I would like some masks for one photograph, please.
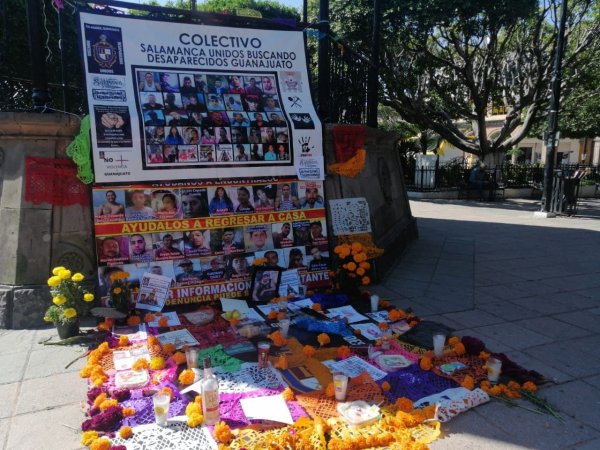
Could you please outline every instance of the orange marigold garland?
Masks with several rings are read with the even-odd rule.
[[[140,359],[136,360],[132,367],[132,370],[137,371],[147,369],[149,368],[149,364],[147,360],[144,358],[138,358]]]
[[[174,353],[176,349],[176,347],[174,344],[170,343],[167,343],[161,347],[164,353],[169,354],[169,355]]]
[[[133,435],[133,431],[131,427],[127,426],[123,426],[119,431],[119,436],[124,439],[128,439],[132,437]]]
[[[151,359],[149,367],[153,370],[161,370],[165,368],[166,363],[164,358],[159,356],[158,357],[154,357]]]
[[[419,364],[421,369],[424,370],[428,371],[432,369],[433,365],[432,366],[432,361],[430,357],[425,356],[422,358],[421,359]]]
[[[335,396],[335,388],[333,383],[329,383],[326,388],[325,393],[326,396],[331,398]]]
[[[129,345],[129,340],[128,336],[124,335],[123,335],[119,337],[118,347],[124,347]]]
[[[322,347],[330,343],[331,341],[331,339],[329,335],[325,333],[322,333],[317,336],[317,340],[319,343],[321,347]]]
[[[292,401],[295,399],[295,395],[291,388],[290,387],[286,387],[282,393],[282,396],[285,401]]]
[[[274,345],[278,347],[282,347],[286,345],[287,343],[287,339],[283,337],[283,336],[279,330],[277,330],[272,333],[266,336],[272,340]]]
[[[187,362],[187,360],[185,354],[182,352],[177,352],[173,354],[172,358],[176,365],[180,365]]]
[[[155,316],[151,313],[147,313],[144,317],[144,322],[147,323],[153,322],[155,320]]]
[[[353,354],[352,353],[349,347],[344,345],[337,348],[337,355],[339,359],[345,359],[351,356]]]
[[[99,438],[92,442],[90,446],[90,450],[110,450],[111,446],[111,442],[109,439],[105,438]]]
[[[224,444],[229,444],[233,438],[233,435],[229,426],[224,422],[219,422],[214,426],[213,435],[217,442]]]
[[[306,358],[310,358],[314,357],[316,353],[316,349],[313,346],[309,345],[305,345],[303,348],[303,353]]]
[[[97,439],[98,439],[99,435],[97,431],[91,430],[93,431],[85,431],[82,436],[81,440],[81,444],[88,447]]]
[[[129,407],[125,407],[127,408],[123,408],[122,411],[123,417],[130,417],[134,416],[136,412],[135,409],[136,408]]]
[[[158,326],[162,328],[163,327],[168,327],[168,318],[166,317],[161,317],[158,322]]]
[[[474,378],[470,375],[466,375],[462,381],[461,384],[461,386],[469,390],[473,390],[475,387],[475,382]]]
[[[401,411],[405,413],[410,413],[414,408],[414,406],[413,402],[409,399],[405,397],[401,397],[396,400],[395,405],[397,409],[397,410]]]
[[[311,307],[312,310],[318,312],[322,311],[322,308],[320,304],[318,303],[313,303]]]
[[[532,392],[536,392],[537,391],[537,387],[533,382],[529,381],[527,381],[522,385],[522,389],[526,391]]]
[[[127,320],[127,324],[130,326],[140,325],[141,321],[140,317],[136,315],[132,315]]]
[[[270,320],[275,320],[277,317],[277,311],[274,309],[273,309],[268,313],[267,318]]]
[[[179,382],[183,385],[190,385],[194,383],[195,377],[195,373],[191,369],[187,369],[183,371],[182,371],[179,376],[178,378]]]

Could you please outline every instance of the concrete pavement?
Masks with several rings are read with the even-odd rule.
[[[542,389],[541,394],[559,408],[565,420],[564,425],[552,418],[493,403],[476,408],[443,425],[443,438],[431,445],[432,449],[600,449],[600,334],[600,264],[600,200],[585,202],[576,218],[534,219],[532,213],[537,207],[533,202],[515,200],[495,203],[480,203],[472,201],[412,201],[411,205],[418,222],[420,238],[402,255],[386,280],[375,289],[403,307],[412,307],[423,317],[445,323],[457,330],[457,334],[478,336],[494,351],[503,351],[526,367],[540,371],[557,383]],[[54,329],[40,330],[0,330],[0,397],[6,405],[0,409],[0,447],[9,450],[68,450],[81,448],[79,427],[83,418],[79,403],[85,399],[86,384],[77,374],[84,363],[83,358],[64,370],[66,365],[85,352],[81,347],[42,346],[38,343],[56,334]]]

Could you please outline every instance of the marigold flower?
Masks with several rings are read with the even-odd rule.
[[[313,303],[311,307],[311,309],[317,312],[323,311],[322,310],[321,304],[317,303]]]
[[[461,384],[461,386],[469,390],[473,390],[475,386],[475,382],[474,378],[470,375],[466,375],[462,381]]]
[[[491,387],[491,388],[488,393],[489,394],[495,396],[499,396],[501,395],[503,390],[501,386],[499,385],[498,385]]]
[[[344,345],[337,348],[337,355],[339,359],[345,359],[351,356],[352,353],[349,347]]]
[[[148,360],[144,358],[140,358],[133,364],[132,369],[132,370],[137,371],[141,370],[148,369],[149,365]]]
[[[81,440],[81,444],[89,447],[99,436],[98,432],[94,430],[90,431],[85,431],[82,436]]]
[[[71,278],[72,281],[75,282],[80,282],[84,280],[85,278],[83,274],[79,273],[75,273]]]
[[[107,331],[111,330],[112,326],[112,323],[107,320],[104,321],[97,325],[97,330],[100,331]]]
[[[171,402],[172,401],[174,397],[173,390],[169,387],[163,387],[159,392],[163,394],[168,394],[170,398]]]
[[[325,333],[322,333],[317,336],[317,340],[319,343],[321,347],[322,347],[330,343],[331,341],[331,339],[329,335]]]
[[[230,428],[226,423],[221,421],[214,426],[213,435],[217,442],[224,444],[229,444],[233,438],[233,435]]]
[[[69,319],[73,318],[77,316],[77,311],[73,308],[66,308],[63,312],[64,316],[68,319]]]
[[[124,407],[122,411],[123,417],[130,417],[134,416],[136,412],[134,408],[130,407],[126,407],[125,409]]]
[[[432,369],[433,365],[432,364],[431,358],[427,357],[422,357],[419,364],[421,369],[424,370],[428,371]]]
[[[118,347],[124,347],[129,345],[129,339],[127,335],[123,335],[119,337]]]
[[[272,340],[274,345],[278,347],[281,347],[286,345],[287,343],[287,339],[283,337],[283,336],[279,330],[277,330],[272,333],[266,336]]]
[[[312,358],[316,354],[316,350],[313,346],[309,345],[305,345],[303,348],[303,353],[306,358]]]
[[[277,311],[274,309],[273,309],[268,313],[267,318],[270,320],[275,320],[277,317]]]
[[[153,357],[150,362],[150,369],[155,370],[163,370],[166,364],[165,360],[163,357],[157,356],[158,357]]]
[[[58,276],[51,276],[47,281],[48,286],[52,287],[56,287],[57,286],[61,283],[61,278]]]
[[[389,382],[385,381],[381,384],[381,388],[384,392],[388,392],[391,388],[391,386]]]
[[[351,245],[351,249],[352,251],[359,252],[363,250],[364,248],[361,242],[352,242]]]
[[[518,383],[514,381],[509,381],[508,385],[507,386],[508,388],[513,390],[517,390],[521,389],[521,385]]]
[[[278,360],[275,364],[275,368],[282,370],[287,370],[289,367],[289,363],[286,355],[282,354],[281,354],[278,359]]]
[[[356,274],[360,276],[361,276],[365,275],[366,271],[362,268],[360,267],[356,269]]]
[[[99,404],[99,409],[102,411],[104,411],[110,407],[114,406],[118,406],[118,401],[115,399],[108,399]]]
[[[466,352],[465,345],[460,342],[457,343],[453,345],[454,352],[458,355],[464,355]]]
[[[194,428],[200,425],[204,422],[204,418],[202,414],[200,413],[195,413],[188,416],[187,424],[190,428]]]
[[[52,269],[52,274],[56,276],[58,276],[58,275],[62,270],[66,270],[67,269],[63,266],[58,266]]]
[[[371,264],[365,261],[361,261],[359,264],[359,267],[364,269],[365,270],[369,270],[371,268]]]
[[[88,303],[93,301],[95,297],[94,296],[92,293],[86,292],[83,296],[83,300]]]
[[[491,354],[484,351],[481,351],[478,356],[481,359],[485,361],[486,361],[490,358]]]
[[[295,399],[295,395],[293,391],[290,387],[286,387],[282,393],[282,396],[285,401],[292,401]]]
[[[367,276],[365,276],[361,278],[362,285],[369,285],[371,281],[369,277]]]
[[[529,381],[527,381],[522,385],[522,389],[526,391],[532,392],[536,392],[537,391],[537,387],[533,382]]]
[[[151,313],[146,313],[144,317],[144,322],[147,323],[153,322],[155,320],[155,316]]]
[[[104,402],[107,398],[107,394],[103,392],[102,392],[95,398],[92,404],[93,409],[94,408],[98,408],[98,410],[103,401]]]
[[[124,439],[128,439],[132,437],[133,435],[133,431],[131,427],[127,426],[123,426],[119,431],[119,436]]]
[[[353,333],[356,335],[362,335],[362,331],[358,328],[357,328],[353,330]]]
[[[393,322],[395,322],[402,319],[406,317],[406,315],[405,311],[396,309],[394,309],[388,312],[388,319]]]
[[[60,279],[65,281],[71,278],[71,271],[67,269],[64,269],[58,273],[58,276]]]
[[[54,297],[53,298],[52,300],[55,305],[59,306],[63,305],[66,301],[66,298],[62,295],[58,295]]]
[[[179,382],[183,385],[189,385],[193,383],[194,383],[195,377],[195,372],[190,369],[185,369],[187,370],[182,371],[179,376],[178,378]]]
[[[456,344],[461,342],[460,338],[456,336],[453,336],[448,339],[448,344],[452,346],[454,346]]]
[[[141,322],[141,320],[139,316],[135,315],[131,315],[127,320],[127,324],[131,326],[139,325]]]
[[[329,383],[326,388],[325,393],[326,396],[331,398],[335,396],[335,388],[333,383]]]
[[[158,322],[158,326],[161,327],[168,327],[168,318],[166,317],[161,317]]]
[[[398,410],[406,413],[410,413],[414,408],[413,402],[409,399],[405,397],[401,397],[396,400],[395,405],[397,409]]]
[[[162,346],[162,348],[163,352],[169,355],[174,353],[176,349],[176,347],[174,344],[170,343],[167,343]]]
[[[180,365],[187,362],[185,354],[182,352],[178,351],[172,355],[172,358],[176,365]]]
[[[352,272],[353,272],[357,269],[357,265],[353,262],[349,262],[349,263],[345,265],[347,269],[348,270]]]
[[[105,438],[99,438],[94,441],[90,446],[90,450],[110,450],[111,446],[111,443],[109,439]]]
[[[380,322],[378,325],[379,328],[384,331],[389,329],[389,324],[386,322]]]
[[[116,295],[120,294],[122,291],[122,290],[119,286],[113,288],[113,293]]]

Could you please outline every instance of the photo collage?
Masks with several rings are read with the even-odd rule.
[[[250,279],[250,268],[255,258],[266,258],[270,265],[282,269],[298,268],[302,272],[315,272],[328,270],[329,258],[322,182],[288,181],[269,184],[243,184],[232,186],[190,186],[183,188],[138,186],[129,188],[95,188],[93,194],[94,213],[96,225],[96,245],[101,284],[104,271],[110,273],[113,267],[123,267],[130,273],[147,271],[172,277],[176,287],[227,281],[246,281]],[[257,214],[272,213],[278,217],[287,217],[291,220],[276,222],[249,221],[250,225],[222,227],[207,226],[203,228],[191,227],[194,218],[209,224],[210,218]],[[167,221],[191,224],[176,231],[149,232],[151,224],[159,224]],[[102,232],[104,227],[118,224],[122,227],[130,223],[138,231],[117,235]]]
[[[138,89],[138,108],[143,125],[144,149],[143,160],[145,169],[221,166],[293,165],[290,128],[285,116],[278,90],[276,74],[168,72],[151,69],[136,68],[135,77]]]

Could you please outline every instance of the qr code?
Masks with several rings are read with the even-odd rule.
[[[372,232],[371,227],[370,216],[368,204],[365,198],[351,198],[347,199],[329,200],[329,207],[334,235],[338,236],[342,235],[368,233]]]

